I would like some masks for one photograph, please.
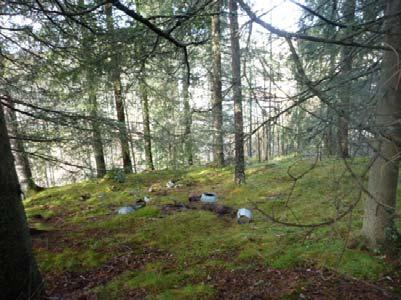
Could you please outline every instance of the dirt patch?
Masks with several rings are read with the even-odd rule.
[[[190,210],[203,210],[212,212],[220,216],[225,216],[235,218],[237,210],[231,207],[223,205],[211,203],[205,203],[194,201],[190,201],[187,205],[179,202],[172,204],[166,204],[160,207],[161,213],[164,215],[168,215],[179,212]]]
[[[161,213],[163,215],[170,215],[179,212],[186,211],[190,208],[188,206],[181,203],[175,203],[173,204],[166,204],[160,207]]]
[[[208,278],[209,283],[213,285],[217,292],[217,298],[222,299],[279,299],[283,298],[294,299],[395,299],[398,298],[391,291],[367,282],[346,278],[338,274],[331,272],[324,272],[320,270],[310,269],[280,270],[272,269],[261,267],[250,268],[252,269],[231,270],[223,269],[215,270]]]
[[[136,254],[131,251],[127,253],[117,256],[99,268],[94,270],[82,273],[72,272],[65,272],[61,274],[53,274],[49,273],[45,274],[46,288],[46,297],[53,300],[60,299],[96,299],[96,297],[90,290],[95,287],[103,285],[110,281],[117,276],[125,271],[142,269],[147,264],[159,260],[172,260],[171,254],[155,249],[144,248],[142,253]],[[134,299],[141,299],[146,297],[146,291],[143,289],[131,290],[128,294],[129,298]]]

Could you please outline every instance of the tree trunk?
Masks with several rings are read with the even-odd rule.
[[[252,147],[253,145],[252,140],[252,129],[253,131],[252,124],[253,120],[252,111],[252,97],[251,84],[249,86],[249,131],[248,150],[248,155],[251,159],[253,155],[253,151]],[[252,80],[251,71],[250,73],[249,79],[251,83],[251,80]]]
[[[396,241],[397,235],[393,220],[395,211],[399,168],[401,133],[401,126],[399,122],[401,115],[401,88],[398,74],[400,69],[399,62],[401,43],[401,36],[397,33],[401,27],[401,17],[399,15],[387,19],[384,30],[387,32],[385,39],[386,45],[388,45],[393,49],[397,49],[397,54],[392,51],[385,51],[381,67],[381,74],[376,112],[376,153],[374,162],[370,170],[368,184],[369,195],[365,196],[365,209],[362,232],[372,248],[381,247],[391,249]],[[401,11],[401,2],[397,0],[389,0],[386,7],[385,15],[392,15],[396,12]]]
[[[223,111],[222,105],[223,101],[221,76],[222,72],[221,61],[221,53],[220,42],[221,38],[220,31],[220,17],[221,1],[218,0],[216,12],[219,13],[212,16],[211,26],[212,34],[212,57],[213,61],[212,78],[212,104],[213,126],[213,148],[214,162],[221,168],[224,164],[224,156],[223,125]]]
[[[132,156],[132,161],[133,169],[134,173],[137,173],[137,167],[135,149],[134,144],[132,136],[132,125],[130,125],[129,117],[127,113],[127,110],[125,110],[125,115],[128,132],[129,142],[131,152]],[[125,101],[124,104],[125,105],[126,105]]]
[[[124,105],[122,96],[122,92],[121,73],[120,66],[117,59],[117,52],[111,51],[111,80],[113,85],[113,89],[116,108],[118,124],[119,124],[119,136],[123,161],[123,165],[125,173],[133,173],[131,158],[130,157],[129,142],[127,129],[125,119]],[[107,29],[111,38],[114,33],[114,28],[112,10],[112,4],[106,4],[105,7]]]
[[[189,99],[190,101],[189,86],[189,79],[184,76],[183,81],[183,93],[184,115],[184,149],[185,157],[189,166],[193,165],[193,145],[191,133],[192,119],[190,104]],[[185,76],[186,72],[184,72]]]
[[[4,299],[42,299],[43,283],[34,258],[24,210],[20,197],[20,187],[15,169],[5,122],[2,104],[0,104],[0,145],[0,234],[1,238],[0,245],[0,285],[1,297]]]
[[[258,161],[259,163],[262,162],[261,145],[261,143],[260,130],[261,132],[260,128],[257,132],[257,149]],[[256,125],[258,128],[259,126],[259,121],[257,118]]]
[[[94,70],[92,66],[83,64],[82,66],[85,70],[85,80],[84,85],[88,94],[88,101],[89,111],[91,118],[90,124],[92,131],[92,146],[95,158],[97,175],[98,178],[102,178],[106,173],[106,168],[101,130],[98,119],[98,108],[96,94],[96,87]],[[88,31],[85,28],[81,27],[82,33],[82,57],[86,58],[86,59],[90,58],[91,53],[89,35]],[[84,0],[79,0],[79,5],[84,8]]]
[[[269,138],[270,140],[269,132],[269,128],[267,124],[263,126],[263,138],[264,144],[263,142],[264,148],[264,153],[263,160],[265,161],[269,161],[270,155],[269,156],[270,147]]]
[[[24,193],[27,193],[31,191],[35,191],[36,192],[42,190],[43,188],[38,186],[34,181],[32,174],[31,167],[23,142],[20,138],[21,138],[18,126],[18,122],[16,113],[14,109],[14,104],[12,101],[8,101],[9,107],[5,107],[5,114],[8,131],[9,135],[11,136],[10,141],[13,151],[14,149],[15,166],[17,170],[19,175],[18,175],[21,188]]]
[[[114,90],[114,95],[116,107],[118,124],[119,124],[119,137],[121,146],[121,150],[123,159],[123,165],[125,173],[131,173],[133,172],[131,159],[130,156],[127,127],[126,127],[124,107],[122,96],[122,89],[121,80],[119,72],[115,76],[115,80],[113,80]]]
[[[350,114],[349,112],[350,108],[350,101],[352,93],[351,82],[345,81],[344,87],[340,96],[340,110],[342,115],[339,116],[338,123],[338,133],[337,131],[338,139],[338,155],[343,158],[349,158],[349,124],[348,126]],[[342,47],[341,51],[342,71],[342,78],[346,80],[349,76],[352,71],[352,61],[353,63],[352,55],[353,47]],[[342,10],[344,18],[345,24],[351,25],[354,21],[355,13],[355,0],[348,0],[344,2]],[[352,26],[350,30],[346,30],[346,34],[351,34]],[[346,39],[347,42],[352,42],[352,38],[350,39]]]
[[[238,7],[235,0],[229,0],[230,35],[231,45],[231,56],[232,60],[231,64],[232,68],[232,79],[234,107],[235,142],[235,183],[240,184],[245,183],[245,173],[244,150],[243,118],[242,105],[241,75],[240,64],[240,48],[239,41],[238,18]]]
[[[154,167],[152,153],[152,144],[151,139],[150,122],[149,105],[147,92],[146,87],[144,83],[141,83],[140,85],[141,101],[142,107],[143,125],[145,156],[146,161],[147,169],[152,170],[154,170]]]
[[[97,178],[102,178],[106,173],[106,167],[104,155],[103,144],[100,128],[98,120],[98,112],[97,105],[96,92],[93,86],[92,79],[88,77],[87,83],[89,86],[89,101],[90,113],[92,120],[91,119],[92,135],[92,146],[95,158],[97,175]]]

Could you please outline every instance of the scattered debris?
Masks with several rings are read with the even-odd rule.
[[[167,188],[171,189],[176,187],[176,183],[174,181],[170,180],[169,180],[166,185]]]
[[[98,199],[103,200],[106,198],[106,193],[100,193],[97,197]]]
[[[118,214],[123,215],[131,213],[135,211],[133,208],[134,207],[128,206],[124,206],[126,207],[120,207],[122,208],[118,209]]]
[[[172,214],[172,213],[184,211],[189,209],[189,207],[182,203],[176,203],[172,204],[167,204],[162,206],[161,209],[161,213],[165,215]]]
[[[237,212],[237,222],[240,224],[244,224],[249,223],[252,221],[253,217],[252,211],[246,208],[239,208]]]
[[[221,216],[224,215],[229,215],[233,217],[234,217],[237,210],[231,207],[222,205],[215,205],[215,207],[214,212]]]
[[[79,199],[80,201],[84,201],[88,200],[91,196],[89,193],[84,193],[86,194],[81,195]]]
[[[228,216],[232,218],[234,218],[236,214],[236,209],[233,208],[228,206],[216,204],[214,203],[205,203],[197,201],[193,201],[188,204],[188,208],[193,209],[198,209],[213,212],[220,216]]]
[[[192,194],[188,197],[188,201],[191,202],[199,202],[201,199],[201,195]]]
[[[146,202],[144,200],[140,199],[136,201],[135,204],[131,205],[131,207],[135,210],[137,210],[146,206]]]
[[[147,196],[144,196],[143,201],[144,199],[145,203],[149,203],[151,200],[151,198]]]
[[[140,199],[133,204],[126,206],[122,207],[118,210],[118,214],[128,214],[135,211],[140,209],[146,206],[146,202],[144,200]]]
[[[206,203],[215,203],[217,200],[217,195],[215,193],[207,192],[208,193],[203,193],[201,196],[200,201]]]

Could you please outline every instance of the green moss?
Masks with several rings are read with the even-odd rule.
[[[290,170],[291,174],[301,174],[311,166],[312,160],[296,161],[294,157],[286,157],[268,164],[262,163],[247,166],[247,183],[239,187],[233,184],[232,167],[222,168],[212,168],[194,167],[187,170],[177,171],[170,170],[128,175],[124,183],[118,183],[110,179],[85,181],[81,183],[48,189],[34,195],[25,201],[28,218],[36,214],[63,220],[49,225],[54,227],[65,226],[65,236],[70,242],[57,241],[61,246],[56,250],[38,249],[37,254],[42,270],[61,272],[75,270],[79,271],[99,267],[112,256],[128,250],[140,254],[143,248],[155,248],[172,254],[175,265],[173,269],[162,261],[149,264],[142,270],[128,270],[105,285],[95,289],[100,299],[117,299],[123,297],[126,290],[145,289],[151,298],[170,299],[201,298],[213,298],[213,289],[203,283],[210,269],[225,267],[229,269],[251,267],[255,264],[266,264],[274,268],[292,268],[299,265],[327,268],[355,277],[373,280],[384,272],[391,271],[391,266],[370,253],[357,250],[342,249],[349,230],[356,231],[360,228],[363,210],[360,204],[354,209],[352,223],[345,219],[339,220],[334,226],[318,228],[310,233],[302,229],[282,226],[267,221],[262,214],[254,210],[255,222],[247,225],[239,225],[232,219],[219,217],[209,211],[189,210],[166,216],[160,215],[160,206],[167,203],[181,202],[186,203],[189,194],[210,191],[218,192],[219,203],[237,208],[242,207],[252,208],[256,203],[259,208],[283,221],[309,224],[322,222],[336,216],[336,204],[342,211],[357,198],[358,189],[340,161],[333,159],[318,162],[317,166],[298,181],[291,198],[287,199],[293,182],[287,173],[289,167],[296,163]],[[136,199],[148,195],[153,199],[148,206],[128,215],[117,215],[116,211],[120,206],[133,203]],[[163,189],[169,179],[179,179],[181,187],[166,190],[167,195],[150,194],[147,189],[153,185]],[[361,172],[367,159],[358,159],[351,163],[356,172]],[[90,198],[84,201],[78,200],[82,194],[89,194]],[[70,241],[78,242],[86,249],[79,249]]]
[[[99,267],[109,259],[109,255],[90,249],[85,251],[67,248],[62,251],[63,252],[57,253],[42,251],[36,253],[39,263],[40,269],[45,272],[50,272],[81,271],[88,270],[94,268]]]
[[[256,245],[253,244],[249,245],[249,244],[241,250],[237,258],[241,261],[246,261],[259,258],[262,256],[263,257],[260,250]]]
[[[151,291],[160,291],[166,289],[177,287],[181,282],[187,278],[185,274],[181,273],[181,274],[174,272],[167,272],[159,271],[147,270],[136,274],[134,273],[131,278],[127,278],[125,285],[125,287],[129,289],[133,289],[142,287],[143,288],[147,288]]]
[[[169,290],[157,295],[155,298],[157,299],[161,299],[165,300],[172,299],[212,299],[215,292],[212,286],[204,284],[199,284],[195,285],[188,285],[180,288]]]

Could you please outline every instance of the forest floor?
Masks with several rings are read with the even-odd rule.
[[[401,264],[399,259],[389,258],[381,252],[368,252],[362,244],[351,243],[362,225],[362,210],[360,202],[352,212],[332,225],[309,229],[285,226],[269,221],[255,206],[261,210],[287,222],[312,224],[326,221],[346,210],[358,197],[358,185],[346,171],[341,161],[331,160],[320,161],[295,184],[289,173],[295,177],[302,174],[313,165],[313,161],[284,158],[270,163],[254,163],[247,167],[247,183],[241,186],[233,185],[233,168],[206,168],[196,167],[180,171],[159,171],[128,175],[124,183],[119,183],[111,176],[107,179],[89,181],[48,189],[32,196],[24,202],[30,226],[39,230],[33,237],[33,245],[40,268],[45,279],[47,299],[392,299],[401,298]],[[246,207],[254,210],[254,222],[239,225],[234,218],[199,209],[190,209],[162,212],[163,205],[182,203],[187,204],[189,195],[215,191],[219,203],[235,208]],[[152,198],[147,206],[127,215],[117,215],[116,210],[145,196]],[[363,172],[364,158],[349,163],[357,173]],[[165,188],[169,180],[177,181],[176,188]]]

